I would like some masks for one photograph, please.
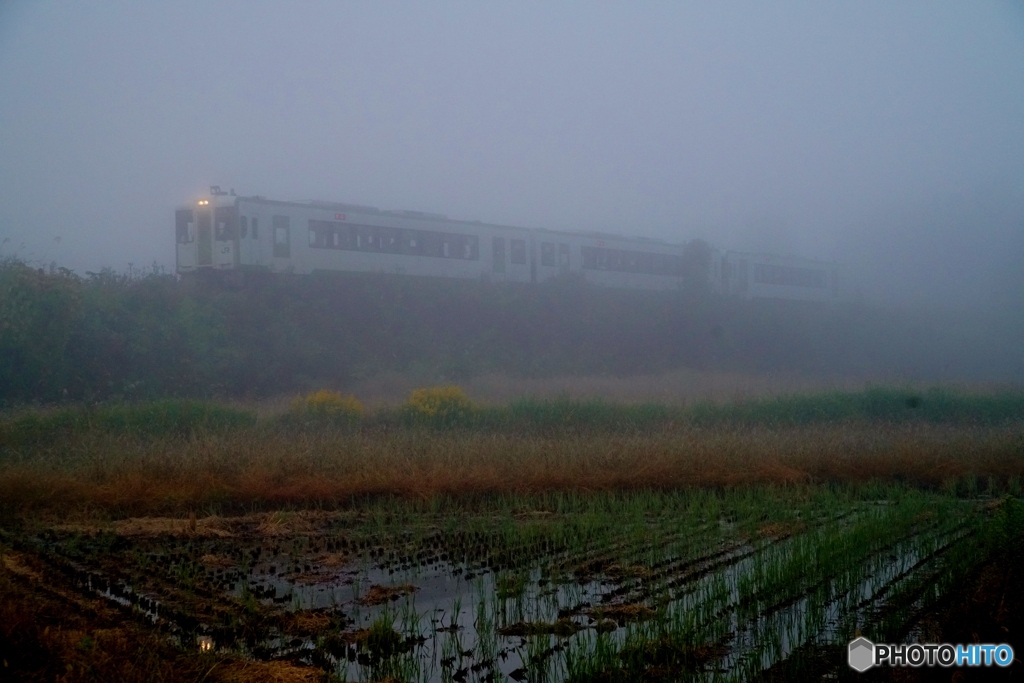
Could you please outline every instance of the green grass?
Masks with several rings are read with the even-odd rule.
[[[977,394],[941,388],[919,391],[896,388],[871,388],[860,392],[834,392],[787,396],[727,403],[697,402],[682,407],[656,403],[622,404],[595,399],[576,399],[566,396],[550,399],[524,398],[499,406],[479,407],[454,419],[437,420],[436,427],[505,431],[545,431],[580,430],[631,432],[682,426],[761,427],[792,427],[858,421],[880,422],[890,424],[913,423],[960,425],[997,425],[1024,418],[1024,391]],[[385,410],[369,417],[366,424],[412,424],[401,411]],[[430,421],[421,419],[415,423],[431,425]]]
[[[872,388],[856,393],[837,392],[807,395],[797,395],[722,405],[698,404],[690,407],[686,414],[691,422],[701,424],[735,424],[777,426],[792,426],[855,420],[881,421],[890,423],[913,422],[917,421],[934,424],[966,424],[991,425],[1024,418],[1024,392],[1017,391],[983,394],[975,394],[940,388],[918,391],[894,388]]]
[[[550,399],[524,398],[499,406],[481,406],[435,417],[415,413],[404,407],[381,409],[360,418],[346,415],[344,419],[298,419],[290,413],[257,419],[256,412],[211,402],[172,399],[137,403],[118,403],[89,407],[78,406],[24,411],[0,420],[0,445],[22,447],[69,439],[84,433],[112,433],[154,438],[252,429],[258,426],[269,429],[284,428],[291,432],[362,428],[366,429],[419,428],[516,433],[583,431],[630,433],[685,427],[796,427],[851,422],[876,422],[890,424],[920,423],[939,425],[989,426],[1024,420],[1024,391],[976,394],[948,389],[917,391],[895,388],[874,388],[859,392],[836,392],[790,396],[717,404],[703,401],[680,407],[656,403],[622,404],[594,399],[574,399],[567,396]]]

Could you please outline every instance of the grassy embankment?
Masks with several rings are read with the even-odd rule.
[[[574,379],[646,376],[671,394],[678,392],[662,380],[676,373],[696,373],[705,379],[683,378],[688,391],[708,378],[773,376],[827,379],[843,387],[864,379],[925,382],[1022,382],[1024,377],[1018,341],[1024,334],[1024,317],[980,308],[966,311],[875,308],[851,302],[829,307],[786,301],[742,301],[694,287],[662,292],[619,290],[594,286],[574,278],[560,278],[533,286],[382,275],[270,279],[236,290],[208,281],[181,281],[162,271],[117,273],[107,270],[82,277],[56,266],[46,270],[0,255],[0,411],[27,404],[156,400],[161,398],[262,399],[329,386],[353,389],[387,375],[414,378],[420,385],[499,375],[532,392],[537,378],[570,377]],[[606,383],[591,384],[591,393],[610,397]]]
[[[983,395],[937,390],[915,393],[891,388],[860,392],[785,397],[721,405],[695,403],[683,408],[656,404],[625,405],[565,399],[516,401],[503,406],[478,407],[458,392],[421,394],[406,405],[365,414],[359,405],[299,401],[286,413],[267,416],[219,404],[177,401],[23,412],[0,420],[0,498],[8,512],[98,510],[106,514],[172,514],[190,510],[214,512],[281,506],[345,506],[368,497],[391,496],[414,498],[579,491],[729,487],[758,484],[899,482],[957,493],[1018,491],[1024,472],[1024,394],[1016,392]]]

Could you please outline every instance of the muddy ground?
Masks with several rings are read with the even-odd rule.
[[[18,681],[278,681],[283,683],[330,680],[328,673],[288,648],[249,650],[252,657],[198,651],[191,639],[183,643],[181,626],[150,618],[145,601],[117,601],[117,587],[109,585],[103,598],[94,586],[85,588],[80,570],[35,550],[16,525],[9,525],[0,538],[0,679]],[[959,588],[906,625],[906,634],[916,633],[924,642],[1009,643],[1019,655],[1024,653],[1024,547],[1014,546],[984,560]],[[332,515],[312,512],[284,517],[273,513],[234,518],[130,519],[115,523],[111,540],[117,546],[108,558],[98,557],[91,565],[112,573],[117,553],[144,555],[151,547],[187,543],[209,544],[214,551],[201,556],[202,563],[212,575],[228,577],[236,561],[221,549],[235,538],[257,539],[265,547],[288,543],[298,535],[312,536]],[[845,649],[834,646],[803,648],[763,673],[758,680],[971,681],[1024,679],[1024,666],[1018,662],[1006,669],[881,669],[858,675],[846,666]],[[269,631],[300,640],[330,631],[352,636],[339,647],[355,650],[368,638],[330,609],[257,609],[237,623],[240,641],[256,643]],[[317,573],[342,568],[350,548],[318,547],[308,568],[303,564],[288,568],[290,581],[314,585],[324,577]],[[231,602],[206,592],[201,583],[196,590],[167,601],[167,609],[211,619],[218,610],[231,609]],[[400,598],[403,587],[375,586],[366,591],[359,601],[368,607]],[[609,610],[589,615],[596,629],[638,616]],[[663,681],[685,679],[686,670],[650,668],[647,679]],[[621,580],[636,578],[640,568],[602,567],[594,569]],[[56,535],[96,533],[86,525],[54,525]],[[535,623],[519,625],[502,636],[523,636],[541,627]],[[549,624],[551,634],[578,626],[566,620]],[[276,606],[273,595],[263,601]],[[603,680],[619,680],[613,674]]]

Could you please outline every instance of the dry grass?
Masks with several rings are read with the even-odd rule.
[[[344,506],[356,499],[388,495],[424,499],[439,495],[526,494],[554,491],[625,490],[832,482],[898,481],[935,488],[966,477],[991,477],[1003,483],[1024,475],[1024,439],[1020,425],[975,427],[916,424],[894,425],[846,423],[781,429],[756,428],[732,429],[687,428],[632,435],[585,434],[531,435],[407,430],[363,433],[320,432],[300,434],[249,432],[144,442],[111,436],[22,460],[0,468],[0,499],[9,511],[105,510],[112,514],[183,515],[192,510],[238,510],[253,506]],[[222,536],[232,531],[216,517],[200,520],[192,530],[187,519],[150,520],[169,533]],[[292,533],[311,522],[300,514],[276,513],[259,520],[260,534]]]

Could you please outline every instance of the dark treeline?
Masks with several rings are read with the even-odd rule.
[[[268,279],[231,288],[207,280],[183,281],[159,271],[121,274],[108,271],[83,277],[61,268],[42,270],[12,259],[0,263],[0,405],[167,397],[247,397],[279,394],[326,386],[338,388],[383,371],[418,371],[454,380],[489,371],[528,375],[579,373],[640,373],[684,367],[760,372],[781,371],[919,381],[1020,382],[1024,377],[1024,362],[1018,342],[1024,335],[1021,317],[985,313],[890,310],[855,304],[832,306],[724,299],[706,291],[642,292],[597,288],[572,279],[530,286],[377,276]]]

